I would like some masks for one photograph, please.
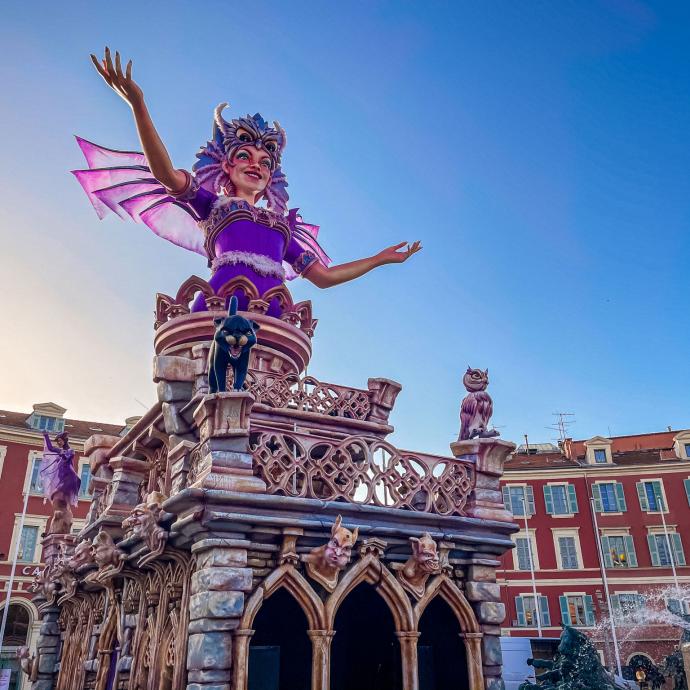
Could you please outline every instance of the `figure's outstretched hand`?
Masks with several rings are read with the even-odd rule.
[[[422,249],[421,241],[416,241],[411,245],[406,242],[402,242],[396,245],[391,246],[381,251],[377,256],[380,264],[399,263],[403,262]]]
[[[115,61],[114,65],[111,56],[110,49],[106,46],[103,59],[100,62],[95,55],[91,54],[91,59],[98,72],[102,76],[106,83],[132,107],[134,107],[143,103],[143,92],[132,78],[132,60],[127,63],[125,71],[123,73],[119,52],[115,52]]]

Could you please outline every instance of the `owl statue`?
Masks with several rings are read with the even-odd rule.
[[[461,427],[459,441],[475,438],[487,438],[500,435],[496,430],[488,430],[488,424],[492,416],[493,408],[492,399],[486,391],[488,384],[488,370],[474,369],[468,367],[463,377],[463,383],[469,394],[462,401],[460,413],[460,423]]]

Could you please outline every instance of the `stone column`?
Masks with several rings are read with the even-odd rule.
[[[368,381],[368,388],[370,396],[370,411],[368,420],[387,424],[396,399],[402,388],[401,384],[392,380],[383,378],[370,378]]]
[[[481,642],[483,637],[482,633],[461,633],[460,636],[463,640],[465,645],[467,660],[469,690],[484,690],[485,685],[483,664],[482,663]],[[486,689],[498,690],[497,686],[489,686],[487,679]]]
[[[253,465],[252,456],[249,450],[249,416],[254,400],[250,393],[244,392],[224,392],[204,396],[194,411],[194,418],[198,427],[200,439],[198,458],[191,468],[193,487],[253,493],[266,493],[266,483],[253,475]]]
[[[60,639],[60,632],[58,621],[60,610],[57,605],[38,604],[41,617],[41,623],[39,635],[36,645],[36,659],[38,663],[38,672],[35,680],[32,684],[32,690],[52,690],[56,681],[55,666],[58,660],[58,651]],[[38,603],[35,598],[33,603]]]
[[[252,571],[247,566],[247,551],[250,541],[228,537],[203,535],[192,547],[192,552],[197,558],[197,570],[193,573],[191,582],[190,615],[187,662],[188,676],[188,690],[230,690],[233,672],[234,644],[233,633],[238,627],[244,608],[244,594],[252,589]],[[246,646],[249,637],[241,639]]]
[[[308,634],[312,644],[312,675],[311,686],[312,690],[329,690],[330,686],[331,643],[336,631],[316,630],[309,630]]]
[[[418,690],[419,685],[418,676],[418,652],[417,643],[421,633],[417,631],[395,631],[400,644],[402,665],[402,690]]]
[[[506,510],[504,505],[499,481],[503,473],[504,462],[507,458],[516,448],[515,444],[495,438],[478,438],[451,443],[450,448],[455,458],[472,461],[475,466],[475,485],[468,498],[465,513],[469,517],[500,521],[513,522],[513,515]]]
[[[122,456],[118,456],[110,459],[109,464],[113,471],[110,483],[110,490],[108,504],[102,514],[110,516],[127,516],[133,507],[140,502],[140,486],[146,479],[150,468],[146,461]]]

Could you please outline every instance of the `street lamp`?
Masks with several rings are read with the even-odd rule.
[[[639,668],[635,673],[636,680],[637,680],[641,690],[648,690],[649,687],[646,681],[646,673],[643,668]]]

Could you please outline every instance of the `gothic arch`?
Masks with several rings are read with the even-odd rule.
[[[483,690],[484,686],[482,667],[481,639],[483,635],[473,610],[462,592],[450,579],[447,575],[442,574],[434,578],[428,586],[424,595],[417,603],[414,608],[414,622],[416,631],[427,606],[435,597],[440,597],[448,604],[458,621],[466,652],[469,690]]]
[[[307,618],[309,630],[326,630],[326,618],[323,604],[313,589],[302,575],[291,565],[286,564],[271,573],[262,583],[246,603],[244,613],[240,623],[240,630],[251,630],[255,618],[264,601],[281,588],[285,588],[298,603]]]
[[[460,589],[445,575],[439,575],[430,582],[423,597],[418,601],[414,608],[414,620],[416,629],[425,609],[434,597],[439,596],[445,600],[454,612],[459,622],[463,633],[480,633],[480,628],[473,610]]]
[[[400,584],[390,571],[382,564],[377,556],[373,554],[367,554],[354,566],[346,573],[334,591],[327,600],[325,609],[326,617],[326,630],[333,630],[335,618],[339,607],[347,596],[351,592],[360,584],[365,582],[372,585],[382,597],[388,606],[392,614],[396,631],[401,632],[411,632],[415,630],[413,611],[408,597]]]

